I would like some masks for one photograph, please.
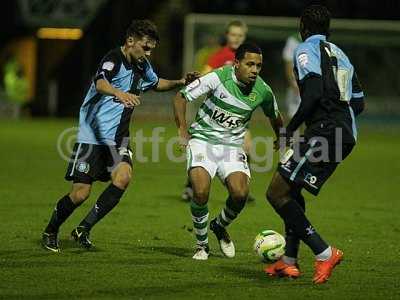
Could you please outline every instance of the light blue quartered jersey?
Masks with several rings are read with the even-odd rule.
[[[158,77],[153,70],[151,64],[147,61],[139,66],[133,65],[129,63],[119,47],[110,51],[102,60],[93,81],[90,86],[80,110],[79,123],[79,131],[77,141],[79,143],[110,145],[120,145],[124,139],[129,138],[129,125],[133,109],[124,107],[115,97],[98,93],[95,86],[98,79],[105,79],[114,87],[124,92],[128,92],[136,94],[154,87],[158,82]]]
[[[331,128],[342,128],[344,136],[344,142],[354,143],[357,138],[357,133],[354,114],[350,105],[350,101],[363,101],[364,95],[358,80],[353,66],[346,54],[336,45],[327,41],[325,35],[314,35],[309,37],[297,47],[294,53],[294,70],[300,89],[307,78],[315,76],[322,78],[323,99],[319,101],[318,105],[306,121],[307,128],[313,126],[316,136],[320,130],[322,136],[326,133],[326,129],[318,129],[321,125],[321,120],[329,120]]]

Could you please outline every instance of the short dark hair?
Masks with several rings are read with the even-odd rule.
[[[301,18],[301,22],[303,23],[304,29],[307,32],[308,36],[316,34],[321,34],[329,36],[329,32],[331,15],[329,11],[326,6],[320,5],[311,5],[305,9],[302,13]]]
[[[242,43],[244,44],[240,45],[236,51],[235,55],[235,59],[239,60],[243,59],[246,53],[246,52],[259,54],[262,55],[262,51],[260,47],[257,45],[253,43]]]
[[[126,38],[131,37],[133,37],[142,38],[146,36],[150,39],[156,41],[157,43],[159,42],[159,38],[158,31],[156,26],[152,21],[145,19],[143,20],[133,20],[126,32]]]

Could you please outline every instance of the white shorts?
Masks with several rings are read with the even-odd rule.
[[[209,174],[212,179],[217,174],[224,183],[226,179],[232,172],[244,172],[250,179],[251,175],[247,160],[247,157],[244,151],[241,147],[237,147],[222,145],[214,145],[198,139],[192,139],[188,141],[187,152],[187,171],[195,167],[203,167]]]

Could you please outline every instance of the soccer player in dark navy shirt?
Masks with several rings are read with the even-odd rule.
[[[128,29],[124,45],[112,50],[104,56],[100,64],[80,109],[78,136],[65,178],[72,183],[72,190],[58,201],[49,223],[45,229],[42,238],[43,247],[54,252],[59,252],[59,248],[57,234],[62,223],[71,215],[73,211],[89,197],[92,184],[96,181],[112,181],[100,196],[94,206],[71,235],[81,246],[89,249],[92,245],[89,236],[90,229],[117,205],[132,177],[132,154],[129,144],[129,123],[135,106],[140,104],[140,93],[152,89],[159,91],[167,91],[188,83],[196,78],[197,73],[188,73],[184,78],[177,80],[168,80],[159,78],[153,69],[149,61],[149,57],[159,41],[159,37],[156,26],[149,20],[134,20]]]
[[[316,196],[323,185],[332,174],[341,161],[349,155],[356,143],[357,137],[355,118],[364,108],[364,96],[353,66],[345,53],[336,45],[326,40],[329,36],[330,14],[326,7],[318,5],[314,5],[306,8],[300,19],[300,31],[303,42],[299,44],[294,55],[294,69],[301,96],[301,102],[298,110],[287,126],[286,131],[282,133],[285,144],[289,141],[292,147],[282,158],[267,191],[267,198],[276,211],[284,221],[286,232],[286,251],[282,259],[264,269],[270,275],[274,275],[298,278],[300,274],[297,258],[300,240],[309,246],[316,256],[315,269],[313,281],[317,284],[326,282],[331,275],[333,269],[343,259],[343,252],[337,248],[329,246],[320,236],[305,215],[305,202],[301,192],[303,188]],[[306,126],[303,139],[293,144],[293,134],[303,122]]]

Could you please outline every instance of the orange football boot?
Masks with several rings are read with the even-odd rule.
[[[291,265],[284,263],[282,259],[280,259],[274,263],[265,267],[264,272],[270,276],[277,276],[281,277],[298,278],[300,275],[300,271],[297,264],[295,265]]]
[[[316,260],[315,263],[315,269],[313,281],[316,284],[320,284],[324,283],[328,280],[331,275],[333,270],[343,259],[343,252],[340,250],[336,248],[332,247],[332,253],[331,257],[327,260],[325,261],[320,261]]]

